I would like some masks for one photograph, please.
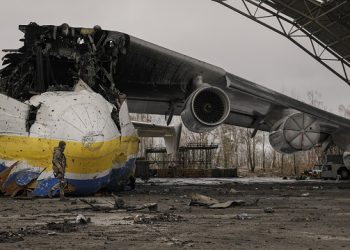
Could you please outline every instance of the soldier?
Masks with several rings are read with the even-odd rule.
[[[60,141],[59,144],[59,146],[54,148],[52,163],[53,163],[53,169],[54,175],[60,182],[60,199],[63,200],[64,200],[64,188],[65,184],[64,180],[66,165],[66,158],[64,154],[64,152],[66,144],[64,141]]]

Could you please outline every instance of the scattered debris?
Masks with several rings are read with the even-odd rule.
[[[4,231],[0,232],[0,243],[14,243],[19,241],[23,241],[24,239],[22,234],[14,232],[9,232]]]
[[[264,210],[265,213],[274,213],[275,212],[273,208],[271,207],[265,207]]]
[[[143,223],[144,222],[146,218],[145,215],[139,215],[139,214],[135,216],[134,219],[134,223],[139,224]]]
[[[117,209],[121,209],[125,208],[125,201],[119,197],[112,194],[112,195],[115,200],[114,207]]]
[[[96,204],[97,202],[97,200],[95,199],[91,199],[88,201],[92,204]]]
[[[158,204],[156,203],[146,203],[140,206],[132,207],[128,207],[127,210],[130,211],[135,211],[142,210],[148,208],[149,211],[157,211],[158,209]]]
[[[246,202],[243,200],[231,200],[224,202],[220,202],[217,200],[211,197],[196,193],[191,195],[191,200],[189,206],[204,206],[208,207],[212,209],[221,209],[228,208],[234,206],[238,206],[245,205]]]
[[[219,203],[219,201],[215,199],[208,196],[203,195],[196,193],[192,194],[191,195],[191,200],[189,205],[192,206],[210,206],[214,204]]]
[[[168,210],[172,211],[176,210],[176,207],[173,205],[171,205],[171,207],[170,205]]]
[[[175,222],[183,220],[183,217],[175,214],[173,213],[163,213],[159,215],[158,214],[157,219],[160,221]]]
[[[178,215],[176,215],[173,213],[159,213],[161,214],[153,215],[154,216],[139,215],[139,214],[134,217],[134,223],[137,224],[151,224],[159,222],[175,222],[183,220],[183,217]]]
[[[289,221],[296,222],[311,222],[320,220],[320,218],[315,216],[315,217],[308,216],[306,217],[299,217],[291,218],[291,220]]]
[[[145,209],[147,209],[150,211],[157,211],[158,209],[158,204],[156,203],[146,203],[142,205],[136,206],[130,206],[126,205],[124,200],[118,197],[113,195],[113,196],[115,200],[114,206],[105,206],[95,205],[90,202],[89,201],[84,199],[80,199],[83,203],[87,204],[95,211],[112,212],[110,211],[116,210],[133,211],[137,211]]]
[[[346,220],[339,220],[340,216],[344,217],[348,211],[345,203],[341,203],[332,198],[335,194],[345,198],[350,186],[350,182],[344,182],[340,185],[332,183],[324,184],[324,190],[314,190],[313,186],[321,186],[321,184],[295,182],[291,184],[279,185],[275,184],[259,185],[261,192],[255,193],[254,187],[244,185],[236,188],[243,191],[238,195],[228,194],[231,186],[203,186],[185,186],[171,189],[171,195],[164,194],[162,185],[156,188],[144,185],[144,190],[139,189],[130,194],[122,193],[117,197],[125,201],[125,209],[119,210],[114,207],[115,200],[112,196],[92,197],[81,197],[88,201],[93,200],[93,206],[111,206],[110,212],[93,212],[91,206],[77,200],[77,205],[70,205],[74,198],[68,203],[60,203],[55,199],[38,199],[31,201],[3,198],[0,210],[2,221],[0,232],[0,242],[0,248],[25,248],[36,243],[47,248],[54,248],[57,243],[63,248],[74,244],[73,248],[82,248],[100,242],[104,248],[113,248],[113,246],[127,247],[130,241],[136,249],[151,245],[153,240],[156,245],[167,247],[190,248],[194,243],[194,248],[238,248],[246,246],[257,247],[255,239],[259,240],[261,248],[268,248],[272,244],[278,248],[285,243],[287,247],[304,246],[310,247],[318,238],[327,239],[319,235],[321,231],[314,232],[314,228],[333,228],[332,233],[337,234],[334,238],[329,235],[329,240],[321,241],[329,248],[338,248],[346,243]],[[239,207],[233,207],[217,210],[204,207],[188,206],[191,192],[208,195],[222,202],[241,200],[246,202]],[[148,202],[156,202],[158,206],[158,212],[149,212],[147,207],[143,210],[130,212],[126,209],[132,205],[139,208]],[[76,219],[80,213],[86,218],[90,217],[93,223],[83,224],[77,223]],[[232,226],[236,236],[245,239],[236,244],[232,245]],[[285,235],[289,229],[292,237],[301,238],[299,242],[290,242]],[[206,226],[212,227],[213,234],[197,230]],[[265,223],[265,233],[261,234],[261,227],[253,227],[260,223]],[[278,194],[270,195],[275,188],[281,189]],[[337,216],[324,216],[333,211],[337,212]],[[287,193],[291,198],[285,199],[280,196]],[[259,197],[261,202],[258,207],[252,205],[257,202]],[[307,192],[311,195],[308,197],[300,197]],[[187,193],[187,199],[178,198]],[[154,195],[147,195],[150,190],[154,191]],[[71,237],[76,237],[76,241],[72,243]],[[203,240],[197,240],[194,236],[199,236]],[[345,190],[337,189],[341,185]],[[248,229],[250,235],[245,238]],[[67,208],[72,209],[68,212],[64,212]],[[286,242],[281,243],[282,236]],[[26,221],[35,218],[35,221]],[[29,234],[31,230],[35,235]],[[174,202],[177,198],[178,203]]]
[[[245,204],[245,201],[241,200],[235,200],[233,201],[228,201],[221,203],[217,203],[210,206],[209,207],[209,208],[214,209],[219,209],[228,208],[234,206],[240,206]]]
[[[91,218],[86,218],[84,215],[80,214],[76,217],[75,223],[76,222],[78,224],[86,224],[90,222],[91,222]]]
[[[95,211],[101,211],[108,212],[112,210],[113,210],[117,209],[115,207],[107,206],[94,205],[93,202],[87,200],[85,199],[81,199],[79,200],[86,204],[87,204]],[[95,204],[96,202],[96,201],[94,202]]]
[[[214,209],[221,209],[231,207],[233,203],[233,201],[227,201],[227,202],[212,204],[214,205],[209,206],[209,208]]]
[[[235,216],[234,218],[238,220],[248,220],[253,219],[253,217],[248,215],[247,213],[241,213],[243,214],[239,214],[235,215]]]
[[[255,200],[249,203],[245,204],[245,206],[258,206],[258,204],[260,200],[260,198],[256,198]]]
[[[243,200],[234,200],[232,204],[234,206],[240,206],[245,204],[246,202]]]
[[[34,200],[35,198],[36,197],[24,196],[15,196],[17,197],[12,197],[13,199],[20,200]]]
[[[233,188],[232,187],[229,191],[229,193],[233,194],[238,193],[236,192],[238,191]]]
[[[58,232],[63,233],[74,232],[79,230],[79,226],[80,227],[83,225],[78,223],[67,221],[69,220],[65,220],[62,222],[52,222],[46,223],[48,224],[44,226],[43,229]]]
[[[23,241],[25,236],[32,235],[37,235],[43,233],[40,231],[36,230],[32,228],[27,228],[22,227],[17,231],[0,231],[0,243],[14,243],[19,241]],[[0,248],[2,249],[1,246]]]

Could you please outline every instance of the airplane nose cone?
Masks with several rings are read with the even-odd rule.
[[[79,150],[83,150],[88,152],[97,151],[108,142],[120,135],[117,127],[115,123],[112,119],[111,114],[113,107],[101,96],[97,94],[84,91],[78,92],[52,92],[45,93],[37,97],[36,103],[40,103],[40,108],[37,113],[36,120],[30,130],[31,134],[39,137],[75,143]]]
[[[69,140],[80,142],[82,143],[83,147],[91,151],[95,151],[103,146],[104,141],[109,140],[115,137],[118,133],[116,126],[111,117],[110,111],[105,108],[101,107],[91,104],[78,104],[73,106],[72,106],[63,113],[61,117],[61,126],[63,137]]]

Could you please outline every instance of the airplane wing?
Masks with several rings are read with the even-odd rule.
[[[92,89],[117,106],[122,102],[121,93],[126,94],[130,111],[137,113],[162,114],[168,116],[168,125],[173,115],[180,115],[185,126],[193,132],[203,132],[212,130],[221,124],[230,124],[254,129],[253,136],[257,130],[270,131],[269,139],[273,148],[285,154],[308,149],[317,144],[321,144],[326,149],[332,142],[350,152],[350,120],[317,108],[271,90],[227,72],[221,68],[161,47],[120,32],[104,30],[97,26],[92,29],[70,27],[66,25],[56,26],[41,26],[33,23],[18,27],[25,33],[24,46],[17,50],[11,50],[4,56],[4,68],[0,70],[0,84],[6,87],[1,91],[16,99],[27,99],[34,92],[43,92],[53,85],[55,89],[62,88],[70,90],[75,84],[75,79],[82,78]]]
[[[186,56],[130,36],[130,42],[125,55],[120,58],[117,75],[119,87],[128,97],[130,112],[169,115],[183,115],[184,111],[188,102],[191,101],[191,97],[200,86],[196,83],[196,77],[200,76],[203,82],[202,87],[213,87],[221,89],[229,99],[229,112],[223,123],[266,131],[283,129],[288,140],[295,140],[294,144],[300,143],[299,150],[310,148],[307,144],[319,142],[325,142],[329,143],[331,139],[340,147],[347,148],[350,141],[344,138],[350,131],[350,120],[312,106],[261,86],[230,73],[221,68]],[[304,130],[310,134],[299,133]],[[314,133],[320,133],[315,139]],[[317,125],[310,129],[310,124]],[[292,119],[286,122],[288,116]],[[292,133],[296,129],[298,133]],[[195,115],[192,119],[197,120]],[[198,129],[191,129],[199,132]]]

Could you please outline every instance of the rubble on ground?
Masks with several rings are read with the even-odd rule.
[[[226,184],[177,185],[161,184],[154,186],[142,183],[133,193],[120,193],[114,197],[110,195],[79,198],[71,198],[69,202],[61,202],[57,199],[11,199],[7,197],[0,197],[0,249],[36,249],[41,247],[45,249],[54,249],[58,246],[65,249],[86,248],[110,249],[117,247],[123,249],[133,248],[146,249],[162,249],[172,247],[207,249],[243,249],[260,248],[264,249],[305,248],[315,248],[319,245],[326,249],[346,249],[349,238],[347,234],[349,209],[348,205],[350,182],[340,182],[318,183],[312,182],[249,184],[232,184],[237,193],[228,192],[232,187]],[[237,204],[221,209],[210,209],[210,206],[188,206],[193,193],[200,194],[214,198],[220,203],[229,205],[233,200]],[[305,193],[310,193],[306,198],[300,196]],[[172,190],[164,193],[164,189]]]

